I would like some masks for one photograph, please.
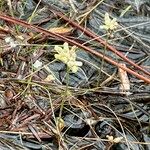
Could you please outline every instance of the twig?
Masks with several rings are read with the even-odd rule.
[[[0,15],[0,18],[6,21],[12,22],[12,23],[16,24],[21,25],[30,29],[32,29],[38,32],[40,32],[48,36],[50,36],[58,38],[63,41],[66,42],[71,43],[69,44],[75,45],[80,48],[84,49],[86,51],[99,57],[104,59],[106,61],[124,70],[140,79],[147,83],[150,83],[150,79],[145,77],[144,76],[137,73],[130,69],[119,64],[110,58],[106,56],[102,56],[104,55],[86,46],[82,45],[81,44],[76,42],[76,41],[69,39],[63,36],[56,33],[51,32],[40,27],[35,26],[27,23],[27,22],[14,18],[4,15]]]
[[[52,9],[51,6],[49,4],[50,9],[51,7],[50,12],[51,11],[55,14],[61,18],[66,21],[73,26],[77,28],[87,35],[93,38],[101,44],[105,46],[106,44],[107,46],[107,48],[119,56],[124,60],[135,67],[142,71],[146,74],[150,76],[150,72],[147,71],[135,63],[125,56],[120,52],[112,46],[107,43],[106,42],[106,41],[100,38],[101,37],[97,35],[90,30],[86,28],[86,29],[81,26],[75,22],[68,18],[64,15],[62,13],[58,12],[55,11],[53,7]]]

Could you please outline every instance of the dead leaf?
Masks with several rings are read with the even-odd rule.
[[[7,89],[5,92],[5,97],[9,99],[12,99],[14,95],[14,93],[11,89]]]
[[[120,89],[124,91],[129,91],[130,89],[130,82],[126,71],[125,71],[120,68],[118,70],[118,74],[120,78],[121,82],[121,84]],[[127,66],[124,64],[120,64],[125,67]]]
[[[67,34],[71,32],[72,28],[70,27],[53,27],[55,28],[50,28],[49,31],[54,33],[63,34]]]

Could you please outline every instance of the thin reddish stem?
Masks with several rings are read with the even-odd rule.
[[[57,37],[61,40],[69,43],[73,45],[79,46],[78,47],[83,49],[101,58],[102,58],[108,62],[124,70],[140,79],[147,83],[150,83],[150,79],[147,78],[139,74],[128,68],[121,65],[114,61],[110,58],[106,56],[102,56],[104,55],[100,53],[96,51],[95,51],[90,48],[80,44],[73,40],[67,38],[63,36],[56,33],[51,32],[44,29],[40,27],[35,26],[27,23],[27,22],[14,18],[8,16],[2,15],[0,15],[0,18],[7,21],[17,24],[21,25],[30,29],[32,29],[36,31],[44,34],[48,36]]]
[[[103,45],[106,45],[106,41],[102,39],[93,32],[90,30],[86,28],[86,29],[81,26],[75,22],[68,18],[63,14],[59,12],[57,12],[53,9],[51,9],[51,11],[61,18],[66,21],[73,26],[77,28],[87,35],[93,38],[95,38],[93,39],[99,42]],[[125,56],[115,48],[109,44],[107,42],[107,48],[119,56],[124,60],[135,67],[142,71],[146,74],[150,76],[150,72],[147,71],[135,63]]]

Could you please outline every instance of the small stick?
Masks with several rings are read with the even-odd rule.
[[[150,79],[147,78],[142,75],[141,75],[130,69],[121,65],[117,62],[116,62],[110,58],[106,56],[102,56],[104,55],[88,47],[76,42],[76,41],[69,39],[63,36],[56,33],[51,32],[40,27],[35,26],[27,23],[27,22],[14,18],[13,18],[9,16],[4,15],[0,15],[0,18],[7,21],[17,24],[21,25],[30,29],[32,29],[38,32],[40,32],[48,36],[56,37],[63,41],[67,42],[73,45],[75,45],[80,48],[84,49],[86,51],[90,52],[90,53],[95,55],[101,58],[102,58],[108,62],[124,70],[140,79],[144,81],[145,82],[150,84]]]
[[[125,56],[120,52],[112,46],[107,43],[106,42],[106,41],[102,39],[93,32],[90,30],[86,28],[86,29],[81,26],[75,22],[68,18],[63,14],[59,12],[56,12],[53,7],[52,9],[51,6],[49,4],[50,9],[51,7],[50,12],[51,11],[58,16],[66,21],[73,26],[77,28],[87,35],[93,38],[101,44],[103,45],[107,45],[107,48],[119,56],[124,60],[135,67],[142,71],[146,74],[150,76],[150,72],[147,71],[140,66],[135,63]]]

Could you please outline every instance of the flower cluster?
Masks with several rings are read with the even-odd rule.
[[[76,61],[76,56],[75,49],[76,51],[76,46],[73,46],[70,50],[69,47],[68,43],[65,42],[63,45],[63,49],[61,46],[55,46],[55,48],[54,48],[58,54],[55,54],[55,58],[61,61],[66,64],[69,69],[74,73],[76,73],[78,70],[79,66],[82,66],[82,62],[78,61]]]
[[[107,135],[106,137],[107,137],[109,141],[113,143],[117,143],[122,142],[120,141],[124,138],[122,137],[117,137],[115,138],[112,136]]]
[[[107,30],[107,31],[111,31],[117,28],[118,24],[116,20],[116,18],[114,18],[111,20],[108,13],[106,13],[104,18],[105,24],[101,26],[101,28]]]

